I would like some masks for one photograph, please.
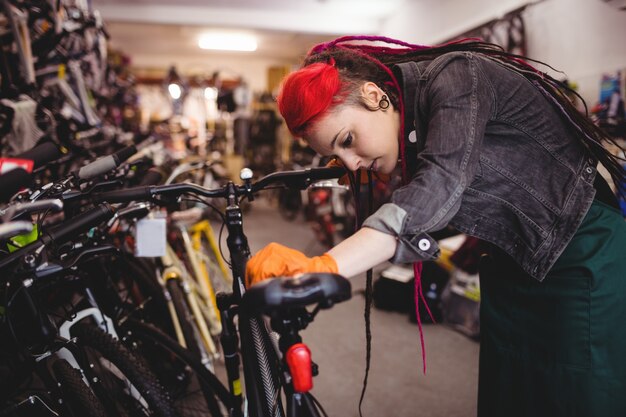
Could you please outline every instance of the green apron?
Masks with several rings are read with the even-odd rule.
[[[626,223],[618,210],[595,200],[576,234],[543,282],[530,278],[503,256],[490,257],[481,267],[481,338],[479,376],[478,417],[617,417],[626,416]]]

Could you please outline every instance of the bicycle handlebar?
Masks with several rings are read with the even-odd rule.
[[[262,178],[258,182],[248,185],[240,185],[233,187],[224,187],[217,189],[209,189],[193,184],[188,183],[153,186],[136,187],[132,188],[95,194],[92,199],[99,202],[120,203],[132,201],[149,200],[157,196],[176,197],[188,193],[210,198],[219,197],[226,197],[234,190],[237,196],[261,191],[271,185],[281,182],[289,187],[304,189],[314,181],[338,178],[345,174],[344,167],[325,167],[291,171],[284,171],[272,173]]]
[[[15,156],[15,158],[24,159],[33,161],[33,168],[36,169],[61,157],[62,154],[61,151],[57,145],[51,142],[45,142],[41,144],[34,147],[33,148]]]
[[[345,169],[342,167],[324,167],[320,168],[310,168],[302,170],[284,171],[275,172],[267,175],[252,185],[252,192],[260,191],[273,184],[282,182],[289,187],[302,189],[306,188],[315,181],[326,180],[335,178],[339,178],[345,174]]]
[[[100,204],[94,208],[78,215],[56,226],[50,228],[46,234],[57,244],[61,244],[66,242],[78,235],[110,219],[114,213],[113,209],[108,204]]]
[[[32,232],[33,227],[32,223],[24,221],[12,221],[4,224],[0,224],[0,239],[4,239],[13,237],[20,234]]]
[[[101,204],[94,208],[78,215],[58,225],[52,227],[45,233],[43,237],[25,247],[14,252],[0,260],[0,269],[9,266],[26,255],[52,242],[56,244],[62,244],[67,242],[78,235],[87,231],[93,227],[97,226],[104,222],[113,216],[114,212],[112,208],[106,204]]]
[[[153,196],[152,189],[156,186],[140,186],[126,189],[97,193],[92,196],[92,200],[96,202],[123,203],[134,201],[144,201],[151,200]]]
[[[108,172],[116,168],[137,152],[136,147],[134,146],[128,146],[112,154],[98,159],[80,168],[77,174],[77,177],[82,180],[87,180],[98,176]]]
[[[26,214],[30,214],[47,210],[50,210],[57,213],[63,209],[63,202],[58,199],[45,199],[31,202],[22,202],[13,204],[6,207],[0,211],[2,221],[7,221],[20,215]]]

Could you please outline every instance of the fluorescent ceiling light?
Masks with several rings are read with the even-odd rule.
[[[257,40],[251,35],[228,33],[209,33],[201,36],[198,43],[199,47],[202,49],[223,50],[228,51],[245,51],[249,52],[257,50]]]

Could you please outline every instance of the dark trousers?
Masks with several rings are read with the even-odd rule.
[[[478,417],[611,417],[626,416],[626,224],[619,211],[595,201],[573,239],[543,282],[538,282],[521,271],[506,255],[495,253],[484,259],[481,265],[481,339],[478,410]]]

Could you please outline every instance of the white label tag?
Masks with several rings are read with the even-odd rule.
[[[145,218],[138,221],[136,225],[135,248],[135,255],[139,257],[158,257],[165,256],[166,252],[166,218]]]

